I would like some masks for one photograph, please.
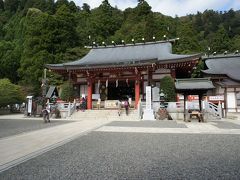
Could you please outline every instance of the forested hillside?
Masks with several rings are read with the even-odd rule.
[[[153,12],[147,2],[140,0],[138,4],[135,8],[129,8],[123,11],[111,6],[107,0],[104,0],[98,8],[92,9],[87,3],[81,7],[77,7],[73,1],[61,0],[56,1],[52,0],[0,0],[0,78],[7,78],[16,83],[34,88],[36,92],[40,87],[44,64],[51,63],[60,63],[75,60],[86,54],[88,50],[83,47],[89,45],[94,41],[100,45],[103,41],[109,45],[113,39],[116,43],[120,43],[124,39],[126,43],[130,43],[132,38],[137,42],[141,42],[142,36],[147,41],[152,41],[152,37],[155,36],[157,40],[163,40],[165,34],[167,38],[180,38],[179,42],[174,46],[174,51],[178,53],[186,53],[207,52],[207,47],[211,47],[210,53],[215,51],[219,53],[226,51],[233,52],[240,48],[240,12],[231,10],[227,12],[216,12],[212,10],[206,10],[205,12],[187,16],[174,18],[162,15],[161,13]]]

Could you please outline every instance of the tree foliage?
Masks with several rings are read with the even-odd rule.
[[[39,92],[44,65],[50,63],[62,63],[75,60],[80,58],[88,52],[83,46],[91,45],[93,41],[100,45],[103,41],[108,45],[114,40],[118,45],[123,39],[127,43],[131,43],[132,38],[137,42],[142,42],[143,36],[146,41],[152,41],[154,36],[158,40],[180,37],[179,42],[173,46],[174,53],[184,53],[188,54],[201,52],[206,53],[207,47],[211,47],[210,53],[216,52],[221,54],[225,51],[232,52],[236,50],[240,50],[240,11],[231,10],[223,12],[219,12],[211,10],[207,10],[202,13],[200,11],[195,15],[190,15],[174,18],[152,11],[152,7],[144,0],[138,0],[137,6],[133,8],[128,8],[123,11],[116,7],[112,7],[108,0],[103,0],[99,7],[92,9],[85,2],[82,7],[77,7],[73,1],[63,0],[0,0],[0,63],[1,65],[0,78],[9,78],[12,83],[21,83],[26,87],[33,88],[35,95]],[[203,65],[199,65],[191,77],[199,76],[200,69]]]
[[[67,82],[63,82],[65,83],[61,86],[62,91],[60,95],[60,98],[65,101],[69,101],[73,98],[74,94],[73,86],[68,80]]]
[[[165,76],[165,77],[161,79],[161,89],[165,95],[165,101],[170,102],[174,102],[176,101],[176,97],[175,86],[173,78],[172,78],[169,76]]]
[[[0,79],[0,107],[4,107],[8,105],[12,105],[18,103],[22,103],[24,100],[24,96],[20,86],[13,84],[7,79]]]

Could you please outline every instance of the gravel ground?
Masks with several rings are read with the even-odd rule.
[[[230,122],[218,121],[214,121],[214,123],[217,123],[213,125],[221,129],[240,129],[240,125],[235,124]]]
[[[209,135],[177,134],[162,134],[114,133],[92,132],[73,141],[30,160],[1,173],[0,178],[6,180],[11,179],[38,180],[51,179],[59,179],[63,180],[70,179],[163,179],[240,179],[240,152],[239,135]]]
[[[19,120],[7,119],[9,120],[0,119],[0,138],[6,137],[18,134],[25,132],[32,131],[36,130],[50,127],[62,124],[71,122],[72,121],[55,120],[51,120],[51,122],[49,123],[44,123],[43,120]]]
[[[165,121],[135,121],[116,121],[108,124],[105,126],[112,126],[129,127],[140,127],[161,128],[187,128],[187,126],[183,124],[179,124],[175,121],[169,120]]]

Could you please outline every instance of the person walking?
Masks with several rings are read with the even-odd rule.
[[[121,101],[119,99],[116,103],[116,105],[118,109],[118,114],[120,117],[121,113]]]
[[[129,103],[127,98],[125,102],[124,101],[125,112],[126,110],[126,115],[128,115],[129,109]]]
[[[45,106],[42,111],[43,117],[43,119],[45,123],[50,122],[49,113],[50,113],[50,109],[49,105],[45,105]]]

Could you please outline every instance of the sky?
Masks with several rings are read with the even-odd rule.
[[[188,14],[195,14],[198,12],[196,11],[202,12],[206,10],[207,9],[212,9],[216,11],[227,11],[231,9],[231,8],[235,10],[240,10],[240,0],[146,0],[150,6],[151,6],[153,11],[156,12],[161,12],[162,14],[174,17],[177,15],[178,16],[184,16]],[[113,7],[117,6],[119,9],[123,10],[129,7],[136,7],[138,2],[137,0],[109,0],[109,2]],[[86,4],[90,5],[91,9],[97,7],[101,4],[102,0],[73,0],[76,4],[77,5],[81,7],[83,3],[88,3]]]

